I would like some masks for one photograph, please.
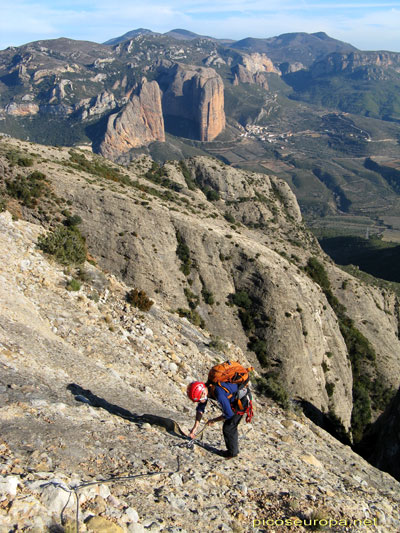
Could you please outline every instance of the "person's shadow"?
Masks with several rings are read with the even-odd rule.
[[[96,408],[101,408],[107,411],[111,414],[130,421],[140,426],[146,423],[164,428],[170,435],[186,441],[193,444],[191,439],[182,431],[177,422],[170,418],[162,417],[157,415],[147,414],[139,415],[117,405],[113,404],[78,385],[73,383],[68,385],[67,389],[74,395],[76,400]],[[218,455],[222,455],[222,451],[210,445],[194,440],[194,444],[200,446],[211,453]]]

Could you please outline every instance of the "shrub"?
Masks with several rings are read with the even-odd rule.
[[[216,351],[223,352],[227,349],[227,345],[222,341],[220,337],[211,335],[211,339],[208,345],[208,347]]]
[[[6,208],[6,201],[3,195],[0,192],[0,213],[4,211]]]
[[[80,225],[82,222],[82,218],[78,215],[74,215],[68,214],[63,222],[65,226],[72,227]]]
[[[209,291],[204,285],[201,292],[204,302],[208,305],[213,305],[215,302],[214,297],[211,291]]]
[[[144,312],[148,312],[154,303],[152,300],[150,300],[144,290],[139,290],[135,288],[130,291],[126,296],[127,302],[136,307]]]
[[[323,265],[314,257],[310,257],[308,261],[305,269],[308,275],[320,286],[322,290],[330,290],[330,283],[326,272]]]
[[[10,150],[6,155],[6,157],[9,162],[11,166],[13,166],[17,165],[23,167],[29,167],[33,166],[33,159],[23,154],[16,150]]]
[[[265,341],[256,337],[251,337],[250,341],[248,344],[248,349],[255,352],[260,363],[262,367],[268,367],[269,361],[267,351],[267,345]]]
[[[239,317],[241,321],[243,329],[247,335],[252,332],[254,331],[255,327],[254,317],[250,311],[242,308],[240,308],[239,311]]]
[[[198,295],[195,294],[187,288],[185,288],[184,291],[184,293],[188,302],[190,309],[194,310],[198,305],[200,300]]]
[[[201,317],[198,312],[192,309],[188,309],[178,308],[177,312],[178,312],[179,316],[184,317],[185,317],[193,324],[199,327],[203,328],[205,327],[205,323],[203,319]]]
[[[66,288],[70,291],[79,291],[81,288],[81,284],[77,279],[73,278],[71,278],[68,282]]]
[[[286,390],[280,381],[279,375],[275,372],[270,372],[265,374],[260,378],[256,378],[256,387],[259,393],[271,398],[283,408],[286,409],[289,407],[289,401],[288,394]]]
[[[208,187],[204,189],[204,193],[205,193],[207,200],[211,202],[220,200],[220,196],[219,192],[215,191],[215,190]]]
[[[57,261],[64,265],[80,264],[84,263],[86,259],[87,251],[85,239],[80,232],[75,226],[71,227],[60,225],[46,236],[43,235],[38,238],[38,245],[44,252],[54,256]]]
[[[234,224],[236,222],[235,219],[231,213],[227,212],[224,215],[224,217],[229,223]]]
[[[164,187],[175,191],[176,192],[180,192],[183,187],[178,183],[171,180],[167,177],[167,173],[165,169],[161,167],[157,163],[153,161],[151,169],[146,172],[145,177],[149,180]]]
[[[182,160],[178,162],[183,176],[187,185],[190,190],[194,190],[197,188],[197,184],[195,180],[192,177],[190,172],[188,168],[183,160]]]
[[[334,392],[335,384],[330,382],[326,382],[325,384],[325,388],[327,392],[328,397],[332,397]]]
[[[38,200],[43,194],[46,189],[45,176],[42,172],[34,171],[26,177],[22,176],[18,176],[13,180],[6,180],[6,188],[9,195],[21,201],[26,206],[31,208],[36,206]]]
[[[230,295],[231,300],[236,306],[241,307],[245,309],[250,309],[252,305],[252,301],[248,293],[247,292],[242,290],[234,294]]]
[[[375,384],[371,376],[376,370],[376,353],[369,341],[355,326],[353,320],[347,316],[346,309],[333,294],[327,274],[322,264],[316,258],[312,257],[308,260],[306,271],[315,282],[319,284],[337,317],[340,330],[346,345],[352,369],[353,379],[353,407],[351,421],[351,425],[354,443],[358,443],[361,439],[366,426],[370,423],[372,417],[371,406],[371,400],[374,408],[384,409],[384,401],[391,397],[390,391]],[[329,388],[327,394],[334,391]],[[376,387],[377,395],[373,394]]]
[[[353,386],[353,407],[351,419],[351,425],[354,443],[357,443],[361,441],[365,428],[371,421],[371,405],[369,395],[367,390],[363,384],[357,381]]]
[[[182,236],[178,230],[176,232],[176,236],[178,244],[176,251],[176,253],[181,262],[181,270],[187,277],[190,273],[191,267],[192,262],[190,256],[190,251]]]
[[[91,174],[97,176],[127,185],[132,185],[131,179],[126,175],[121,174],[120,169],[109,166],[105,161],[100,158],[94,158],[90,160],[83,154],[72,150],[69,152],[70,156],[70,161],[65,164],[78,170],[81,170]]]

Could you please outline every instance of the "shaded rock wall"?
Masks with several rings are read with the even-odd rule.
[[[224,98],[224,88],[222,79],[213,69],[209,68],[176,64],[173,68],[162,72],[160,82],[165,89],[163,97],[163,109],[164,115],[169,116],[173,119],[183,119],[192,123],[192,130],[189,135],[201,141],[211,141],[223,131],[225,127]]]
[[[400,390],[386,410],[371,428],[369,432],[360,445],[361,450],[365,458],[378,468],[389,473],[400,481]]]

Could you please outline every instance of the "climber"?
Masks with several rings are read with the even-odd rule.
[[[238,442],[238,426],[244,414],[246,414],[246,421],[250,422],[253,414],[251,394],[248,382],[248,377],[237,384],[227,380],[223,381],[212,379],[212,370],[223,365],[217,365],[211,369],[207,383],[198,381],[190,383],[187,388],[188,397],[194,402],[198,403],[196,410],[196,416],[194,425],[190,431],[189,436],[194,439],[201,421],[203,415],[209,398],[217,401],[222,411],[221,415],[208,421],[205,425],[209,426],[220,421],[224,421],[223,428],[223,434],[227,450],[222,454],[225,458],[230,459],[238,455],[239,451]],[[238,363],[232,363],[228,362],[223,364],[238,365]]]

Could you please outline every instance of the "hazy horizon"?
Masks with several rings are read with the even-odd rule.
[[[247,37],[264,38],[273,37],[284,33],[301,32],[311,33],[324,32],[333,38],[347,42],[362,50],[387,50],[400,52],[400,1],[376,2],[354,1],[335,3],[330,0],[311,1],[271,0],[266,7],[262,0],[223,0],[213,3],[209,1],[170,1],[164,4],[156,0],[148,0],[145,4],[122,0],[115,6],[104,0],[74,0],[58,2],[56,6],[49,0],[16,0],[11,4],[0,0],[2,16],[0,22],[0,49],[25,44],[29,42],[64,37],[101,43],[138,28],[145,28],[161,33],[180,28],[217,38],[242,39]]]

